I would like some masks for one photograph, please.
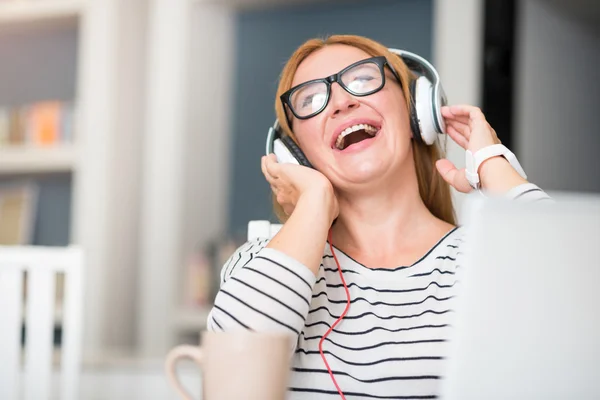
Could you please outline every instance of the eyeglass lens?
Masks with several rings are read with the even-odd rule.
[[[374,62],[371,61],[360,64],[343,72],[340,78],[342,85],[351,93],[355,95],[362,96],[372,93],[378,90],[382,87],[383,79],[382,72],[379,66]],[[319,112],[323,109],[329,96],[330,86],[323,81],[317,81],[300,87],[292,93],[290,100],[290,104],[296,114],[301,117],[306,117]]]

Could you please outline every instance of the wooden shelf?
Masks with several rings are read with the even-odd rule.
[[[18,23],[39,22],[64,19],[72,19],[78,17],[83,10],[84,4],[84,0],[0,0],[0,25]]]
[[[76,158],[76,148],[72,145],[64,145],[55,147],[41,148],[29,147],[25,146],[5,147],[0,147],[0,175],[34,173],[64,172],[68,172],[74,169]]]
[[[210,311],[210,307],[202,308],[194,308],[190,307],[188,308],[181,308],[176,314],[174,319],[174,323],[178,331],[184,332],[195,331],[199,332],[206,328],[206,322]]]

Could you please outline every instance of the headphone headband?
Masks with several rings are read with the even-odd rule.
[[[278,119],[276,119],[274,125],[270,127],[268,132],[266,146],[266,155],[273,153],[273,148],[275,139],[279,136],[278,135],[279,129],[280,127]]]
[[[445,133],[445,128],[441,112],[441,107],[447,104],[447,100],[446,95],[441,84],[441,80],[439,74],[432,64],[424,58],[414,53],[399,49],[392,48],[388,48],[389,51],[401,57],[402,59],[410,70],[415,72],[419,72],[431,82],[432,86],[432,92],[431,96],[432,104],[432,109],[435,114],[432,116],[436,131],[439,133]]]
[[[388,48],[389,51],[401,57],[404,62],[411,71],[419,71],[424,75],[435,85],[439,84],[440,80],[438,73],[431,63],[430,63],[424,58],[414,53],[399,49],[392,48]]]

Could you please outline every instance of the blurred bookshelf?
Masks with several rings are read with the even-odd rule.
[[[68,19],[76,19],[81,13],[85,3],[81,0],[0,0],[0,25],[29,23]]]
[[[75,145],[60,145],[52,148],[42,148],[27,146],[12,146],[0,147],[0,177],[21,174],[38,174],[64,172],[72,172],[75,166],[77,152]]]
[[[21,174],[37,174],[63,172],[71,172],[75,165],[76,149],[73,143],[74,135],[74,108],[70,103],[58,101],[45,101],[30,104],[10,107],[0,107],[0,175]]]
[[[22,22],[33,21],[53,20],[62,16],[79,16],[80,7],[71,2],[48,0],[0,0],[0,106],[0,188],[28,187],[39,195],[35,201],[29,201],[28,210],[19,210],[31,216],[31,234],[16,241],[0,241],[5,245],[45,245],[62,246],[71,243],[71,222],[76,219],[70,206],[78,188],[71,184],[78,171],[80,155],[77,140],[79,136],[77,97],[80,83],[78,78],[80,63],[80,34],[79,23],[57,24],[30,24]],[[0,223],[10,221],[10,216],[0,217]],[[14,21],[13,25],[7,26],[7,21]]]
[[[86,253],[84,281],[85,303],[83,357],[89,359],[108,353],[113,343],[108,343],[104,335],[115,322],[124,326],[116,336],[130,338],[135,328],[133,300],[138,282],[135,262],[137,255],[137,230],[144,163],[141,157],[143,150],[146,100],[143,90],[147,84],[143,77],[147,68],[146,53],[148,46],[148,1],[62,0],[0,0],[0,202],[14,192],[27,199],[26,193],[37,193],[37,206],[21,207],[33,210],[33,235],[18,243],[49,246],[80,245]],[[14,134],[14,112],[52,106],[49,102],[63,107],[70,116],[62,121],[58,130],[29,128],[27,122],[19,135]],[[59,310],[54,317],[55,336],[61,336],[62,315]],[[120,275],[116,289],[110,280]],[[8,232],[6,238],[18,237]],[[52,120],[48,113],[43,119]]]
[[[9,210],[12,215],[0,215],[0,223],[8,230],[7,223],[17,219],[27,221],[27,226],[13,226],[14,233],[25,229],[28,234],[18,235],[7,232],[0,236],[2,245],[66,245],[71,242],[71,221],[77,218],[71,206],[71,199],[77,195],[78,188],[71,183],[78,170],[79,148],[76,143],[79,135],[76,117],[76,102],[82,81],[78,78],[81,61],[80,43],[81,39],[80,27],[86,2],[82,0],[0,0],[0,101],[0,200],[4,200],[4,211]],[[62,282],[58,282],[54,320],[55,336],[61,337],[63,316],[62,307]],[[18,208],[7,206],[21,187],[36,195],[28,201],[21,201]],[[63,186],[48,186],[48,180],[62,179],[67,183]],[[26,314],[26,305],[21,313]],[[49,190],[40,190],[43,186]]]
[[[76,109],[72,140],[55,140],[53,145],[38,145],[27,139],[15,144],[0,134],[0,185],[26,180],[38,188],[38,215],[45,223],[36,222],[32,244],[45,244],[40,238],[55,238],[50,245],[62,246],[72,242],[82,246],[87,253],[85,280],[84,359],[111,353],[106,332],[114,332],[113,343],[130,342],[132,336],[142,355],[161,355],[171,345],[171,332],[189,338],[205,328],[223,261],[211,263],[211,272],[187,265],[183,260],[196,242],[204,243],[222,230],[221,213],[225,215],[222,189],[201,166],[206,160],[190,150],[204,138],[197,130],[178,123],[181,117],[187,118],[187,101],[188,83],[197,88],[191,100],[203,98],[205,83],[181,81],[181,67],[211,71],[212,63],[206,68],[201,49],[214,45],[214,38],[205,37],[205,31],[217,32],[219,52],[215,68],[227,65],[234,42],[234,15],[227,6],[222,10],[205,9],[203,1],[169,2],[79,0],[0,0],[0,109],[25,107],[48,101],[72,103]],[[194,36],[188,30],[188,12],[168,12],[165,18],[152,19],[153,10],[167,10],[194,8]],[[157,128],[174,124],[168,144],[175,143],[175,152],[160,145],[165,137]],[[185,190],[171,184],[180,180],[181,155],[185,158]],[[209,150],[217,158],[226,145],[225,134],[219,136],[217,150]],[[216,90],[229,82],[229,72],[210,85]],[[192,211],[192,218],[181,222],[178,206]],[[193,117],[201,124],[215,114],[211,111]],[[195,57],[190,61],[186,41],[193,39]],[[139,227],[172,225],[174,232]],[[217,126],[225,126],[226,116],[215,115]],[[214,100],[206,100],[205,110],[212,110]],[[159,296],[155,286],[167,291],[168,296]],[[57,312],[54,321],[59,327],[63,318]],[[168,335],[154,327],[168,325]],[[211,204],[219,199],[218,211]],[[234,250],[228,249],[223,253],[230,256]],[[156,279],[163,270],[165,279]],[[182,252],[172,252],[182,244]],[[57,204],[65,205],[56,213]],[[212,281],[209,289],[203,282]]]

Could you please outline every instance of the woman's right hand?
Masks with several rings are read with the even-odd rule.
[[[315,201],[316,203],[326,207],[331,224],[339,214],[339,206],[331,182],[321,173],[314,169],[303,166],[288,163],[280,164],[273,153],[268,156],[263,156],[261,160],[261,169],[266,179],[269,183],[278,203],[282,206],[283,210],[288,216],[291,215],[297,204],[303,199],[307,201]]]

